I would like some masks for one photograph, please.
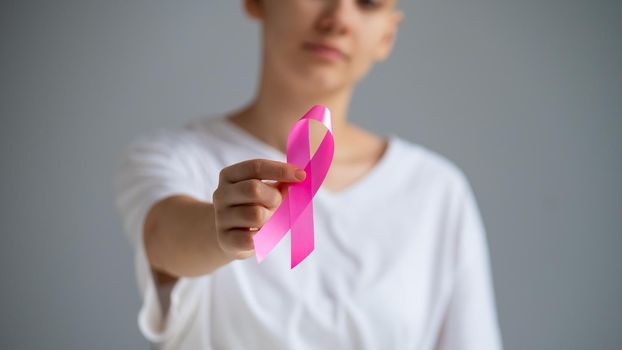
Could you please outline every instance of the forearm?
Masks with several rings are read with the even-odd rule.
[[[232,261],[222,251],[217,241],[216,231],[214,218],[215,214],[213,204],[196,200],[187,196],[173,196],[156,203],[149,212],[145,221],[144,232],[144,242],[147,256],[152,268],[165,272],[176,277],[194,277],[211,273],[220,267]]]

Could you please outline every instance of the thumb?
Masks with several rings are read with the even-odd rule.
[[[272,183],[266,183],[270,186],[276,189],[280,192],[283,201],[288,194],[289,183],[285,182],[278,182],[276,181]]]
[[[288,194],[288,189],[290,185],[291,184],[287,183],[282,182],[277,185],[279,186],[277,186],[281,193],[283,200]]]

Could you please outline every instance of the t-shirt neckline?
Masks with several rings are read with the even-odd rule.
[[[357,193],[364,194],[363,199],[371,199],[371,196],[382,190],[381,186],[388,183],[382,179],[391,177],[389,171],[391,164],[396,161],[396,155],[399,141],[399,137],[393,133],[388,133],[383,137],[387,142],[387,146],[382,156],[370,170],[356,181],[345,188],[336,192],[329,190],[322,186],[317,190],[316,197],[335,203],[342,203],[357,196]],[[228,130],[239,137],[238,140],[250,147],[259,150],[271,159],[286,162],[286,154],[265,142],[237,125],[227,118],[227,115],[220,115],[221,124]]]

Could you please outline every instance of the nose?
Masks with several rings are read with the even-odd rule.
[[[319,31],[325,34],[333,34],[342,35],[350,31],[355,11],[351,0],[324,0],[324,7],[317,21],[317,25],[316,26]]]

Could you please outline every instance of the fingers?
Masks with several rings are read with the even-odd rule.
[[[224,232],[218,237],[219,243],[225,252],[234,259],[244,259],[253,255],[254,253],[254,244],[252,238],[254,232],[244,228],[238,229],[231,229]]]
[[[240,162],[232,165],[221,170],[220,175],[220,182],[224,182],[233,183],[250,179],[256,179],[273,180],[283,182],[296,182],[304,180],[305,174],[304,170],[294,165],[277,161],[262,159],[252,159],[246,161]],[[297,170],[299,170],[300,177],[297,177]]]
[[[283,198],[282,191],[274,185],[266,184],[260,180],[255,179],[245,180],[218,188],[213,195],[218,198],[219,206],[230,206],[244,204],[255,204],[263,206],[269,209],[273,209],[279,206]]]
[[[255,205],[239,205],[237,206],[229,207],[222,211],[219,216],[219,223],[222,230],[254,228],[262,227],[263,225],[272,214],[273,212],[261,206]]]
[[[287,193],[288,183],[301,181],[305,179],[305,171],[292,164],[263,159],[254,159],[234,164],[221,170],[218,187],[214,192],[212,198],[216,214],[215,221],[219,245],[227,255],[236,259],[242,259],[254,255],[254,245],[252,237],[265,223],[282,202]],[[261,180],[276,181],[273,183],[266,183]]]

